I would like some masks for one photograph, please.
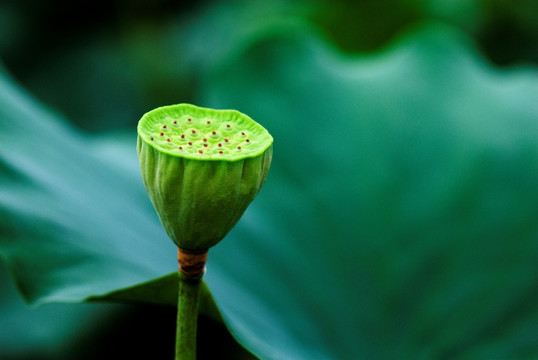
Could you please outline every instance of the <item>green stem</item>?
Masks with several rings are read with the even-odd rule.
[[[201,277],[194,278],[179,272],[179,281],[178,304],[176,340],[175,360],[196,360],[196,345],[197,323],[199,304],[199,297]]]

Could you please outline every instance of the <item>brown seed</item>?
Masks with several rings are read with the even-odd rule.
[[[223,154],[223,151],[219,151],[219,154]]]
[[[198,151],[201,155],[203,152],[202,150],[198,150]]]
[[[165,129],[168,127],[165,125],[163,125],[162,128]]]
[[[191,130],[193,134],[197,133],[195,132],[197,131],[193,129]]]
[[[183,147],[181,146],[179,146],[179,150],[183,150]]]
[[[248,139],[246,139],[246,142],[249,143],[251,141]]]
[[[192,142],[188,142],[188,145],[192,145]]]
[[[232,126],[229,124],[227,124],[226,127],[229,128]]]
[[[152,137],[151,135],[150,140],[154,140],[153,135]]]
[[[206,142],[207,142],[207,138],[203,138],[203,141]]]
[[[203,144],[204,147],[208,147],[208,144]]]
[[[177,120],[175,120],[174,119],[173,124],[177,124]]]
[[[164,136],[164,133],[162,132],[161,131],[160,136]]]
[[[216,135],[216,131],[212,131],[212,134],[215,135]]]
[[[170,142],[171,141],[169,137],[167,140],[167,142]]]
[[[210,122],[209,120],[205,123],[210,124],[211,124],[211,120]]]
[[[241,150],[241,147],[239,146],[236,148],[239,150]]]
[[[183,135],[182,133],[181,138],[184,139],[185,137],[184,133]]]
[[[222,147],[222,144],[220,143],[217,144],[219,145],[217,146]]]
[[[229,142],[229,141],[226,137],[224,140],[225,142]]]

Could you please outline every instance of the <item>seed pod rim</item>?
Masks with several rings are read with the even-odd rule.
[[[140,139],[146,144],[152,147],[159,152],[175,157],[189,159],[199,161],[226,161],[231,162],[249,158],[254,158],[261,155],[269,149],[273,143],[273,138],[265,128],[247,115],[236,110],[230,109],[216,109],[201,107],[186,103],[163,106],[154,109],[144,114],[138,123],[137,130]],[[154,117],[161,116],[172,113],[178,113],[180,112],[192,114],[200,117],[214,119],[220,122],[222,118],[229,118],[231,123],[235,123],[236,120],[253,132],[257,140],[261,139],[262,144],[254,151],[250,149],[221,157],[217,155],[200,157],[198,154],[193,155],[187,152],[181,153],[175,150],[175,148],[167,149],[160,146],[155,142],[149,132],[148,123],[153,124],[157,123]]]

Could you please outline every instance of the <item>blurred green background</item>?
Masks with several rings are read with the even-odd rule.
[[[377,51],[408,27],[425,20],[439,20],[458,27],[472,37],[488,59],[499,66],[511,66],[538,62],[538,5],[532,0],[509,1],[495,0],[462,0],[446,2],[434,0],[297,2],[293,1],[213,2],[134,1],[130,2],[100,1],[75,3],[64,1],[38,2],[24,1],[2,1],[0,12],[2,60],[14,77],[37,98],[66,115],[69,120],[88,131],[102,131],[114,128],[132,126],[141,113],[163,104],[193,101],[199,85],[198,70],[204,63],[194,56],[202,56],[208,61],[221,61],[211,50],[212,45],[234,34],[247,33],[253,25],[247,20],[251,11],[254,18],[266,12],[268,17],[280,17],[281,21],[308,23],[327,38],[334,46],[350,54]],[[229,14],[226,24],[201,24],[201,13],[212,11]],[[205,25],[204,44],[183,45],[192,41],[189,31]],[[215,26],[223,26],[224,32],[214,34]],[[202,55],[196,53],[209,50]]]
[[[268,359],[530,359],[538,357],[538,94],[538,2],[530,0],[316,1],[153,1],[36,2],[0,1],[0,59],[2,63],[0,94],[0,331],[0,359],[88,359],[108,357],[171,358],[176,318],[169,286],[158,281],[155,300],[140,292],[128,292],[127,300],[136,304],[72,304],[164,276],[175,269],[173,248],[163,234],[139,182],[134,145],[136,123],[143,113],[159,106],[182,102],[243,111],[268,128],[275,138],[274,165],[265,188],[228,239],[210,253],[207,282],[224,320],[202,314],[199,338],[200,358],[245,359],[257,357]],[[41,306],[28,307],[23,299]]]

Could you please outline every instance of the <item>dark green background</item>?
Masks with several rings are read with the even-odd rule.
[[[37,3],[26,1],[0,3],[0,54],[4,68],[0,74],[0,255],[4,263],[0,285],[0,359],[71,359],[140,356],[171,358],[174,344],[174,291],[175,250],[159,224],[141,183],[135,151],[136,123],[143,113],[155,107],[180,102],[243,111],[266,127],[275,139],[273,166],[265,187],[228,238],[210,252],[206,280],[215,302],[206,292],[199,336],[200,358],[251,358],[229,335],[258,357],[265,359],[526,359],[538,357],[538,189],[538,130],[537,13],[534,1],[293,2],[281,1],[175,3],[167,2]],[[86,300],[116,302],[123,304],[64,304]],[[21,297],[40,307],[26,308]]]

